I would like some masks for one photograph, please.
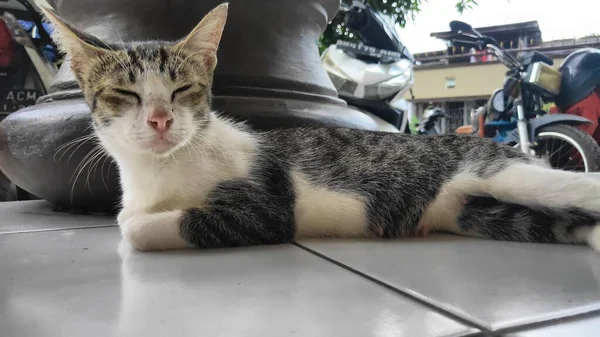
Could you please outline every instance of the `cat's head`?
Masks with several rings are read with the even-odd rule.
[[[135,153],[165,156],[186,145],[208,125],[210,118],[210,109],[212,78],[217,61],[216,54],[227,15],[227,4],[222,4],[207,14],[188,36],[177,42],[172,43],[156,41],[133,43],[109,44],[76,29],[52,12],[43,10],[55,28],[54,40],[71,59],[71,67],[91,109],[95,130],[103,145],[111,152]]]

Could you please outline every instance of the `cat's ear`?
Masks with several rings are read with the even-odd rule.
[[[216,54],[221,38],[223,30],[227,20],[228,7],[228,3],[223,3],[210,11],[192,31],[182,40],[175,45],[175,48],[183,48],[187,49],[194,54],[204,58],[209,68],[213,70],[216,65]]]
[[[40,8],[49,22],[53,24],[54,30],[52,37],[59,49],[67,54],[71,57],[71,64],[74,71],[81,69],[89,59],[107,52],[101,47],[103,43],[91,36],[76,29],[59,17],[54,11],[40,6]]]

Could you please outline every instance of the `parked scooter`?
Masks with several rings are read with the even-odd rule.
[[[390,124],[388,131],[410,133],[408,125],[408,102],[402,97],[412,87],[414,78],[413,68],[414,58],[402,43],[393,23],[368,5],[363,1],[355,1],[348,7],[342,5],[341,11],[345,13],[344,19],[345,25],[358,36],[362,42],[358,43],[343,41],[339,41],[324,51],[321,58],[327,72],[342,99],[351,107]]]
[[[34,24],[35,24],[37,39],[33,39],[13,14],[6,10],[0,18],[0,119],[13,112],[27,106],[35,104],[38,97],[45,95],[57,71],[57,67],[46,57],[43,49],[54,44],[42,24],[42,17],[27,0],[16,0],[25,7]],[[0,0],[0,11],[3,3],[7,1]]]
[[[483,112],[479,114],[475,127],[460,127],[457,133],[471,132],[520,149],[526,153],[530,153],[547,161],[552,167],[567,170],[595,172],[600,170],[600,148],[591,136],[576,127],[591,122],[587,119],[579,116],[563,114],[549,114],[542,109],[543,103],[555,101],[565,93],[565,88],[561,88],[561,73],[552,68],[553,59],[535,51],[526,53],[518,60],[500,46],[498,42],[491,37],[483,35],[464,22],[452,21],[450,25],[451,31],[458,37],[452,42],[473,45],[479,50],[490,50],[508,69],[503,87],[494,91]]]
[[[422,135],[435,135],[440,134],[438,127],[438,123],[443,117],[448,117],[444,110],[438,107],[433,106],[433,107],[427,109],[424,113],[424,117],[421,121],[417,123],[416,128],[416,133]]]
[[[24,6],[35,25],[37,39],[33,39],[20,23],[15,16],[6,10],[0,18],[0,121],[12,113],[24,107],[35,104],[37,99],[46,94],[58,69],[47,57],[48,47],[56,49],[42,24],[42,17],[27,0],[16,0]],[[16,186],[0,172],[0,201],[19,200],[32,198],[29,194]],[[0,0],[0,10],[6,1]]]

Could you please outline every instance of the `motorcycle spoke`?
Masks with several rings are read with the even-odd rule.
[[[558,153],[558,157],[561,158],[562,158],[561,154],[562,150],[561,152],[562,148],[566,145],[562,145],[564,146],[559,147],[559,149],[553,152],[548,156],[552,157],[557,151]],[[554,144],[555,139],[552,139],[552,144]]]
[[[577,171],[585,170],[582,158],[575,159],[572,155],[572,152],[575,148],[568,142],[561,139],[552,138],[544,140],[543,149],[547,161],[552,167],[564,170]]]

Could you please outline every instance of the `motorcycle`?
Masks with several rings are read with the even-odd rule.
[[[584,126],[579,126],[582,130],[590,135],[595,139],[597,143],[600,143],[600,128],[598,128],[600,117],[600,49],[590,48],[583,48],[573,52],[565,58],[559,69],[561,76],[561,90],[559,95],[555,101],[555,108],[557,113],[562,113],[581,116],[590,119],[592,123]]]
[[[483,35],[466,23],[458,21],[452,21],[449,26],[456,38],[452,40],[453,44],[473,45],[480,51],[490,50],[508,69],[503,87],[494,91],[484,108],[477,116],[474,125],[460,127],[456,133],[475,133],[482,137],[490,138],[497,142],[518,148],[523,152],[541,158],[554,168],[577,171],[595,172],[600,170],[600,148],[591,136],[577,127],[591,122],[587,119],[579,116],[564,114],[550,114],[542,109],[544,102],[552,102],[569,92],[569,88],[561,87],[561,72],[552,68],[553,60],[549,57],[535,51],[525,53],[518,60],[503,48],[494,38]]]
[[[344,14],[344,21],[347,27],[358,36],[361,42],[338,41],[323,52],[321,58],[326,71],[337,90],[340,98],[346,101],[348,106],[364,113],[383,123],[382,131],[411,133],[408,124],[408,115],[409,104],[403,97],[412,86],[414,81],[414,73],[413,69],[414,59],[410,52],[402,43],[393,23],[387,18],[372,8],[363,1],[353,1],[349,6],[342,4],[340,9]]]
[[[20,21],[7,9],[0,18],[0,121],[10,114],[24,107],[35,104],[36,99],[46,94],[59,68],[48,58],[50,52],[57,50],[42,23],[42,17],[27,0],[16,0],[24,6],[32,21]],[[0,201],[31,199],[33,196],[17,187],[0,172]],[[36,38],[26,31],[21,23],[32,23]],[[0,0],[0,9],[5,2],[8,0]]]

